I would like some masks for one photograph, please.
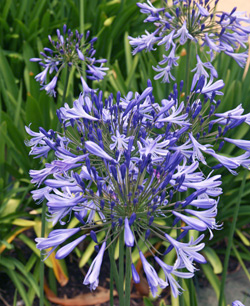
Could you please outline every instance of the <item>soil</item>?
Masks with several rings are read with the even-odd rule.
[[[88,264],[82,270],[78,266],[79,259],[76,256],[72,254],[66,258],[66,263],[69,274],[69,280],[66,286],[62,287],[57,283],[57,297],[71,299],[81,294],[85,294],[90,292],[88,287],[82,284],[88,269]],[[13,305],[13,298],[15,294],[15,287],[6,274],[0,271],[0,306],[6,306]],[[31,249],[26,246],[20,239],[16,238],[15,241],[15,249],[9,251],[8,254],[11,257],[15,257],[22,261],[25,264],[31,255]],[[110,267],[108,254],[105,254],[99,280],[99,286],[109,289],[109,271]],[[136,288],[141,292],[139,293],[133,285],[132,289],[132,294],[136,295],[139,297],[131,299],[131,306],[144,306],[143,297],[139,294],[148,289],[147,284],[141,288]],[[199,267],[196,267],[199,269],[196,274],[194,280],[195,286],[201,289],[207,287],[209,284],[207,279],[204,275]],[[237,260],[231,256],[228,273],[230,274],[236,272],[241,268]],[[169,295],[170,297],[169,289],[163,291],[163,295],[152,304],[158,306],[160,300],[164,299],[167,305],[170,304]],[[24,232],[32,241],[35,237],[34,232],[32,230]],[[24,305],[19,295],[17,296],[18,306]],[[32,306],[39,306],[39,300],[35,299]],[[115,306],[119,305],[118,298],[114,298]],[[48,281],[48,269],[45,269],[45,277]],[[224,262],[224,255],[219,255],[222,263]],[[222,243],[217,247],[223,248],[227,246]],[[109,306],[109,302],[108,302],[97,305]],[[51,304],[52,306],[56,306],[58,304]],[[1,296],[6,301],[1,300]]]
[[[85,294],[90,292],[89,288],[83,284],[83,280],[88,270],[88,264],[81,270],[78,265],[79,261],[77,257],[72,254],[66,258],[66,263],[69,274],[69,280],[66,286],[62,287],[57,283],[57,297],[62,298],[73,298],[81,294]],[[0,271],[0,306],[12,306],[16,288],[8,276],[8,275]],[[6,256],[18,258],[24,265],[32,254],[31,249],[24,244],[20,239],[16,238],[14,242],[15,248],[7,252],[5,251],[4,255]],[[108,255],[109,254],[105,253],[99,279],[99,286],[109,289],[109,273],[110,265]],[[131,299],[131,306],[144,306],[143,297],[136,290],[133,285],[131,293],[139,297]],[[168,302],[169,291],[165,290],[164,294],[155,302],[153,302],[153,305],[158,306],[160,298]],[[35,237],[33,230],[29,230],[24,234],[34,241]],[[24,303],[18,293],[17,296],[17,306],[24,306]],[[37,297],[31,306],[39,306],[39,300]],[[95,306],[110,306],[109,302],[98,304]],[[115,306],[119,306],[119,300],[115,296],[114,301]],[[48,268],[45,267],[45,279],[48,280]],[[51,303],[51,306],[57,306],[58,304]]]

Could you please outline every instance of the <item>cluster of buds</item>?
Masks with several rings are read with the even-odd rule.
[[[81,80],[84,90],[90,91],[90,89],[82,76],[84,74],[83,67],[86,68],[86,75],[89,80],[102,80],[106,73],[107,67],[103,67],[103,64],[108,60],[104,59],[98,59],[94,58],[96,51],[93,46],[97,39],[96,37],[89,40],[90,31],[87,31],[85,37],[76,30],[74,34],[65,24],[63,27],[63,34],[57,28],[57,41],[53,40],[49,34],[48,38],[52,46],[51,48],[44,47],[44,52],[39,52],[43,58],[31,58],[30,61],[39,63],[44,69],[42,72],[35,76],[35,79],[42,85],[41,90],[45,90],[50,95],[55,97],[56,93],[55,89],[60,72],[66,67],[67,68],[75,67],[78,72],[81,76]],[[48,75],[55,75],[50,82],[47,82]]]

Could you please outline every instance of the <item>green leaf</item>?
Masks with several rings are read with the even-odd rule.
[[[30,302],[27,295],[26,291],[20,279],[20,277],[17,273],[12,270],[8,270],[8,272],[7,273],[13,282],[19,293],[23,300],[25,304],[25,306],[31,306]]]
[[[145,297],[143,297],[144,306],[154,306],[152,302],[151,302],[149,298]]]
[[[240,238],[244,244],[244,245],[249,246],[250,246],[250,242],[244,234],[238,229],[236,229],[236,232],[237,234]]]
[[[19,236],[19,240],[20,239],[36,254],[40,259],[40,250],[36,248],[36,244],[31,239],[26,236],[22,234],[20,234]],[[51,258],[47,258],[44,262],[49,268],[53,268],[53,265],[50,259]]]
[[[220,259],[216,253],[213,249],[209,247],[205,247],[202,252],[204,252],[203,253],[212,266],[215,274],[219,274],[222,273],[223,267]]]
[[[241,255],[236,248],[234,244],[232,244],[232,248],[243,269],[249,281],[250,281],[250,273],[249,273],[247,268],[244,263],[241,257]]]
[[[217,298],[218,299],[219,299],[220,293],[220,282],[218,278],[214,272],[213,271],[212,267],[208,264],[202,264],[201,267],[206,277],[213,288],[216,294]],[[223,306],[226,306],[225,296],[223,299]]]

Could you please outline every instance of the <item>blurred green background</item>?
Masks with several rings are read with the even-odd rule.
[[[90,84],[95,88],[100,88],[107,96],[111,91],[115,94],[119,90],[123,96],[130,90],[141,92],[146,85],[147,79],[152,79],[156,101],[160,101],[171,89],[171,85],[153,81],[154,73],[151,67],[162,57],[163,49],[150,53],[142,53],[132,57],[127,35],[138,36],[144,32],[146,26],[134,0],[51,0],[0,0],[0,225],[0,289],[0,304],[4,303],[2,298],[11,305],[16,305],[21,298],[26,306],[35,305],[39,295],[39,272],[40,254],[35,245],[34,239],[41,231],[41,207],[33,202],[30,192],[34,187],[30,184],[29,169],[41,169],[43,162],[29,157],[29,149],[25,145],[25,141],[28,137],[24,127],[30,124],[35,131],[41,126],[48,130],[57,126],[56,107],[61,104],[65,74],[61,75],[56,99],[50,97],[40,90],[40,86],[33,77],[40,72],[39,64],[28,61],[32,57],[38,57],[43,48],[48,46],[48,35],[55,36],[57,28],[61,29],[64,23],[73,30],[84,32],[90,30],[92,37],[97,36],[98,40],[95,45],[97,58],[106,58],[110,69],[102,82]],[[208,260],[198,273],[198,277],[205,277],[214,289],[218,297],[220,290],[220,276],[235,205],[237,201],[243,173],[233,178],[228,172],[219,170],[223,177],[224,194],[219,203],[218,223],[223,223],[223,230],[216,232],[213,240],[207,242],[204,254]],[[224,95],[219,111],[226,111],[242,103],[246,111],[250,113],[250,72],[243,78],[244,71],[229,57],[219,55],[215,61],[220,76],[225,82]],[[250,281],[248,269],[250,261],[250,228],[249,224],[250,212],[249,196],[250,192],[250,175],[247,173],[247,180],[241,203],[231,256],[239,262]],[[68,263],[63,260],[59,261],[52,256],[45,261],[48,286],[56,296],[58,288],[68,283]],[[70,105],[81,91],[79,77],[71,70],[69,87],[66,94],[66,100]],[[77,263],[81,268],[90,261],[95,246],[88,241],[84,250],[76,249],[75,256]],[[184,294],[185,305],[197,305],[195,292],[199,286],[199,278],[194,284],[184,283],[184,287],[189,289]],[[182,79],[186,61],[185,52],[180,51],[181,59],[177,74],[177,83]],[[250,139],[248,127],[242,124],[233,137]],[[152,302],[150,298],[144,298],[145,305],[159,305],[159,300]],[[237,154],[237,150],[228,145],[226,154]],[[11,289],[6,291],[5,282],[12,283]],[[179,305],[179,300],[172,300],[172,305]],[[76,221],[72,220],[68,226],[73,227]],[[194,68],[194,60],[190,66]],[[46,306],[51,304],[46,300]],[[162,300],[161,306],[166,305]]]

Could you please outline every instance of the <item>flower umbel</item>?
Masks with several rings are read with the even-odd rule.
[[[95,56],[96,51],[93,46],[97,39],[97,38],[89,39],[90,32],[88,30],[85,37],[76,30],[75,34],[64,24],[62,33],[58,28],[55,41],[50,35],[48,37],[51,44],[51,48],[44,48],[44,52],[40,52],[42,58],[31,58],[30,61],[37,62],[45,69],[42,72],[35,76],[35,79],[42,85],[41,90],[45,90],[50,95],[55,97],[56,93],[55,89],[59,75],[64,68],[69,68],[75,67],[81,76],[83,73],[82,62],[85,66],[87,79],[101,81],[105,75],[108,68],[103,66],[107,59],[96,59]],[[48,75],[55,75],[48,84]],[[84,80],[83,88],[86,93],[86,86],[88,87]]]
[[[220,228],[216,221],[218,196],[222,193],[220,175],[205,175],[199,170],[199,161],[209,167],[206,156],[212,156],[231,172],[239,166],[248,167],[250,155],[247,142],[234,144],[248,150],[244,155],[230,159],[216,153],[217,139],[223,138],[225,133],[244,120],[248,121],[248,115],[242,115],[242,111],[238,109],[231,113],[215,114],[214,92],[210,93],[213,97],[209,106],[207,93],[193,92],[187,106],[180,102],[177,85],[167,99],[157,104],[153,95],[151,81],[142,93],[129,93],[124,99],[118,92],[116,102],[112,94],[103,103],[101,91],[97,94],[93,92],[80,96],[74,103],[72,108],[66,103],[57,113],[62,125],[62,133],[41,128],[39,133],[26,129],[33,138],[27,143],[31,148],[31,154],[46,157],[49,151],[54,153],[54,159],[41,170],[31,170],[30,174],[35,185],[46,185],[33,193],[36,200],[46,199],[49,213],[48,220],[64,225],[74,216],[80,224],[75,230],[53,230],[48,238],[38,239],[37,247],[41,249],[61,247],[56,254],[56,258],[63,258],[69,254],[79,242],[85,239],[95,241],[97,254],[84,281],[92,290],[97,287],[102,260],[106,249],[117,242],[118,237],[124,236],[124,247],[129,249],[130,253],[139,252],[147,279],[153,295],[157,295],[158,287],[165,288],[168,284],[176,297],[183,290],[173,276],[188,278],[192,277],[196,270],[195,262],[204,263],[205,259],[199,252],[204,248],[203,233],[196,241],[192,238],[187,242],[180,241],[192,230],[204,233],[208,230],[212,239],[212,230]],[[167,247],[165,254],[171,251],[176,252],[176,260],[172,267],[165,265],[161,258],[165,253],[155,249],[151,242],[152,236],[164,242]],[[142,244],[146,247],[164,271],[165,279],[159,277],[156,270],[145,258],[141,250]],[[132,275],[136,283],[140,278],[131,260]],[[218,135],[212,131],[214,125],[224,126],[218,129]],[[198,135],[202,126],[205,135]],[[71,239],[64,247],[59,245]],[[233,143],[232,137],[224,140]],[[190,196],[183,196],[188,189]],[[127,107],[122,106],[126,99]],[[181,234],[176,233],[181,229]]]
[[[244,25],[244,23],[250,23],[250,18],[244,13],[236,12],[236,7],[229,13],[216,11],[216,5],[218,1],[196,1],[192,0],[172,1],[163,1],[163,7],[156,8],[149,0],[146,3],[137,3],[141,13],[148,15],[144,21],[145,23],[153,23],[156,29],[151,33],[146,31],[147,35],[135,38],[129,36],[130,43],[134,48],[133,55],[144,50],[149,51],[156,50],[157,46],[164,45],[166,52],[169,51],[168,55],[163,54],[163,59],[157,67],[153,67],[154,71],[161,72],[155,76],[155,80],[162,78],[162,82],[170,82],[170,79],[176,80],[172,72],[173,67],[178,65],[178,57],[175,53],[177,48],[188,43],[195,46],[197,52],[197,47],[204,47],[203,53],[210,54],[210,63],[204,58],[204,64],[197,53],[197,64],[193,71],[196,71],[194,80],[193,78],[192,90],[198,81],[199,77],[203,75],[206,80],[210,78],[217,78],[217,72],[211,62],[213,61],[215,53],[224,53],[230,56],[242,67],[244,67],[248,56],[247,52],[237,53],[239,47],[246,49],[250,30],[249,26]],[[159,66],[165,64],[165,68]]]

